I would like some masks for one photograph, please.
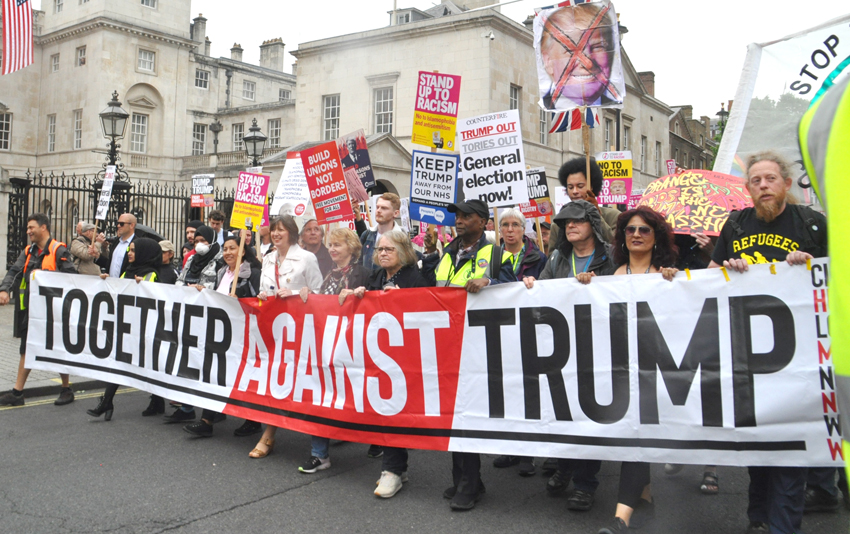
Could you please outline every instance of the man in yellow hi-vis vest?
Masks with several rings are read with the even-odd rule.
[[[460,287],[471,293],[478,293],[483,287],[509,282],[516,282],[511,263],[511,254],[489,243],[484,234],[486,224],[489,219],[489,207],[481,200],[473,199],[466,201],[448,205],[448,211],[456,214],[456,225],[457,237],[444,248],[443,255],[436,267],[436,286],[441,287]],[[484,491],[480,476],[480,455],[476,453],[462,453],[454,452],[452,473],[453,477],[453,485],[444,492],[444,497],[451,500],[450,507],[455,510],[471,510]]]
[[[22,251],[14,265],[9,269],[0,286],[0,306],[10,302],[10,294],[16,287],[20,295],[16,304],[20,306],[19,322],[19,330],[21,337],[20,354],[21,356],[15,386],[12,391],[0,396],[0,405],[20,406],[24,404],[23,389],[31,370],[24,368],[27,339],[29,292],[34,270],[47,270],[76,273],[65,244],[52,239],[50,229],[50,220],[44,213],[34,213],[27,218],[27,234],[33,244]],[[55,405],[64,405],[73,402],[74,395],[70,387],[68,374],[60,374],[62,381],[62,388],[59,398],[55,401]]]
[[[850,250],[843,241],[850,229],[850,213],[845,205],[850,197],[850,182],[847,177],[850,170],[850,79],[845,74],[845,79],[832,87],[818,100],[813,103],[802,119],[799,126],[799,142],[806,170],[812,185],[823,206],[828,211],[830,269],[828,303],[830,315],[829,324],[837,327],[830,328],[831,345],[830,350],[836,375],[836,387],[839,408],[850,409],[850,330],[846,327],[850,322]],[[833,506],[833,501],[837,501],[833,479],[829,479],[814,485],[810,479],[810,487],[806,497],[806,512],[812,509],[811,504]],[[850,475],[847,462],[850,447],[845,429],[843,448],[846,473]],[[849,501],[845,481],[841,486],[846,505]],[[823,470],[809,470],[817,474]]]

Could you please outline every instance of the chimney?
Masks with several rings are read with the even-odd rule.
[[[728,102],[726,110],[729,112],[731,112],[734,100],[729,99]]]
[[[242,61],[243,50],[240,44],[235,43],[231,49],[231,59],[237,61]]]
[[[529,30],[533,31],[534,15],[530,15],[523,21],[523,25]]]
[[[205,51],[204,55],[206,56],[210,56],[211,50],[211,42],[208,36],[205,39]]]
[[[297,75],[297,61],[292,64],[292,75]]]
[[[204,15],[200,14],[197,18],[193,19],[192,32],[192,37],[194,41],[200,43],[204,43],[206,38],[206,25],[207,19],[202,16]]]
[[[686,120],[690,120],[692,119],[693,111],[693,106],[691,105],[685,105],[680,107],[683,115]]]
[[[654,86],[655,76],[654,72],[650,71],[643,72],[639,72],[638,75],[641,81],[646,88],[647,92],[650,96],[654,97]]]
[[[284,72],[284,44],[281,38],[264,41],[260,48],[260,66],[272,70],[280,72]]]

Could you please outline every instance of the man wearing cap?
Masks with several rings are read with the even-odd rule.
[[[70,252],[73,258],[74,265],[78,273],[90,275],[99,275],[101,271],[99,266],[95,263],[100,256],[109,254],[108,247],[102,235],[96,235],[96,225],[80,220],[77,230],[78,235],[71,241]]]
[[[486,286],[516,281],[511,264],[511,254],[489,243],[484,235],[485,226],[489,218],[489,210],[487,204],[477,198],[466,201],[448,205],[448,211],[456,214],[456,226],[457,238],[444,247],[442,257],[436,267],[436,286],[441,287],[460,287],[471,293],[476,293]],[[452,470],[453,486],[444,491],[443,496],[451,501],[450,505],[453,510],[471,510],[484,491],[480,476],[481,459],[478,453],[452,453],[453,466]],[[423,271],[429,268],[431,262],[423,261]]]

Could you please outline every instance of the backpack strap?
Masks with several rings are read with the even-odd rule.
[[[815,257],[826,256],[827,252],[827,241],[825,225],[817,220],[815,211],[806,206],[794,204],[788,204],[797,220],[795,220],[795,226],[800,223],[805,229],[805,242],[801,244],[801,249],[811,251]]]
[[[561,255],[559,249],[555,249],[549,259],[549,263],[551,263],[553,276],[557,271],[558,264],[561,258]]]
[[[491,279],[498,279],[501,271],[503,250],[501,246],[493,244],[491,251],[491,259],[490,263],[491,267]]]

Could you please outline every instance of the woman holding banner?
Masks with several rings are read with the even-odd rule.
[[[285,215],[272,220],[270,227],[271,240],[275,250],[265,255],[263,259],[259,298],[265,300],[272,297],[283,298],[294,295],[304,287],[308,287],[310,292],[318,293],[322,285],[322,278],[315,255],[302,249],[297,243],[299,232],[294,217]],[[264,458],[273,451],[276,427],[268,425],[261,438],[249,455],[252,458]]]
[[[328,252],[329,256],[333,261],[334,265],[323,281],[319,293],[325,295],[339,295],[339,302],[341,306],[346,297],[354,292],[354,289],[363,286],[368,282],[369,272],[358,261],[360,257],[362,246],[356,232],[346,228],[337,228],[330,232]],[[310,474],[331,467],[329,456],[329,438],[312,436],[311,449],[311,456],[307,462],[298,468],[299,472]],[[300,292],[301,299],[306,303],[311,292],[311,288],[304,286]]]
[[[257,297],[259,291],[262,265],[255,255],[253,248],[245,246],[242,252],[242,262],[236,272],[240,240],[235,235],[227,235],[222,246],[222,258],[225,264],[218,269],[216,276],[215,291],[224,295],[231,296],[234,278],[238,279],[233,296],[237,298],[246,298]],[[224,418],[220,414],[211,410],[204,409],[200,421],[188,424],[182,428],[187,432],[198,437],[211,437],[213,433],[213,424]],[[259,423],[248,420],[233,432],[236,437],[247,436],[258,432],[261,428]],[[200,291],[207,288],[199,285],[195,287]]]
[[[407,234],[399,230],[392,230],[382,235],[378,241],[371,261],[380,268],[372,272],[366,285],[355,289],[353,293],[362,299],[367,291],[380,291],[431,286],[417,268],[417,257]],[[408,449],[384,446],[383,449],[381,477],[374,492],[377,497],[391,498],[402,488],[402,484],[408,480],[407,471]]]
[[[159,278],[159,270],[161,266],[162,256],[161,248],[155,240],[148,238],[135,238],[130,244],[127,250],[128,265],[126,269],[120,276],[124,279],[135,279],[136,283],[147,282],[157,282]],[[86,411],[90,416],[97,417],[105,414],[104,421],[111,421],[113,413],[113,398],[119,386],[115,384],[108,384],[96,407]],[[101,278],[105,278],[109,276],[102,273]]]
[[[613,248],[613,257],[615,264],[619,265],[613,275],[634,275],[654,273],[661,273],[665,280],[671,281],[678,271],[675,267],[678,252],[674,242],[672,229],[661,214],[643,205],[620,214],[616,225]],[[650,479],[650,464],[643,462],[623,462],[621,466],[618,497],[613,526],[601,528],[597,534],[613,534],[639,528],[654,516],[654,504],[651,492]]]

